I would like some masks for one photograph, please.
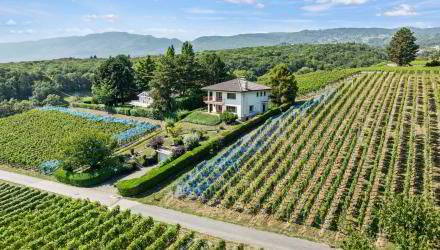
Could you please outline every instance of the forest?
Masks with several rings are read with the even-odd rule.
[[[387,58],[384,50],[363,45],[349,43],[347,44],[300,45],[286,45],[237,49],[217,51],[200,52],[195,54],[196,59],[201,63],[205,63],[204,71],[215,71],[216,69],[209,68],[208,63],[213,60],[212,55],[216,55],[225,63],[226,67],[219,63],[229,78],[239,75],[244,76],[250,80],[255,80],[266,73],[277,64],[286,63],[292,72],[305,73],[321,70],[327,70],[368,66],[382,62]],[[73,59],[73,58],[42,61],[0,64],[0,106],[17,105],[4,102],[11,99],[24,100],[31,100],[35,102],[56,102],[60,101],[54,95],[62,97],[69,95],[85,95],[90,94],[92,83],[97,80],[97,72],[99,67],[105,60],[94,57],[88,59]],[[137,70],[133,70],[134,78],[136,82],[142,78]],[[130,58],[134,66],[145,58]],[[160,61],[161,56],[151,57],[154,62]],[[49,95],[53,96],[48,100]]]

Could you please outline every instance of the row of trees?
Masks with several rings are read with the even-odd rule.
[[[133,64],[129,57],[121,55],[106,60],[98,69],[92,89],[95,98],[101,103],[109,105],[115,105],[132,99],[136,93],[150,90],[154,100],[154,104],[153,108],[162,112],[168,112],[174,109],[174,97],[181,97],[196,96],[201,94],[200,89],[202,87],[225,80],[230,78],[225,64],[215,53],[205,54],[197,58],[191,44],[187,42],[184,43],[180,54],[176,54],[174,47],[169,47],[163,56],[156,58],[148,57],[140,59]]]

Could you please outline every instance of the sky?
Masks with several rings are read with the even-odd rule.
[[[192,40],[200,36],[215,35],[232,35],[246,33],[277,32],[292,32],[308,29],[322,29],[344,27],[375,27],[392,28],[406,26],[427,28],[432,27],[440,27],[440,0],[0,0],[0,42],[13,42],[35,40],[46,38],[82,35],[112,31],[121,31],[139,34],[153,35],[159,37],[178,38],[182,40]]]

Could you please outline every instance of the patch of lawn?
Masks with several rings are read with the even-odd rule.
[[[210,114],[205,112],[197,111],[196,111],[187,116],[183,121],[191,123],[204,125],[213,126],[217,125],[221,123],[220,117],[219,116]]]

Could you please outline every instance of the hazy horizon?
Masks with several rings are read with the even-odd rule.
[[[0,32],[2,32],[1,43],[32,41],[50,38],[77,36],[114,31],[184,40],[193,40],[198,37],[215,35],[228,36],[240,34],[282,32],[297,32],[303,30],[318,30],[347,27],[352,28],[394,28],[405,26],[427,28],[440,26],[440,2],[433,0],[392,0],[388,1],[370,0],[232,0],[196,0],[180,1],[176,0],[152,1],[130,0],[125,1],[111,0],[61,0],[57,1],[43,0],[3,0],[0,9]]]

